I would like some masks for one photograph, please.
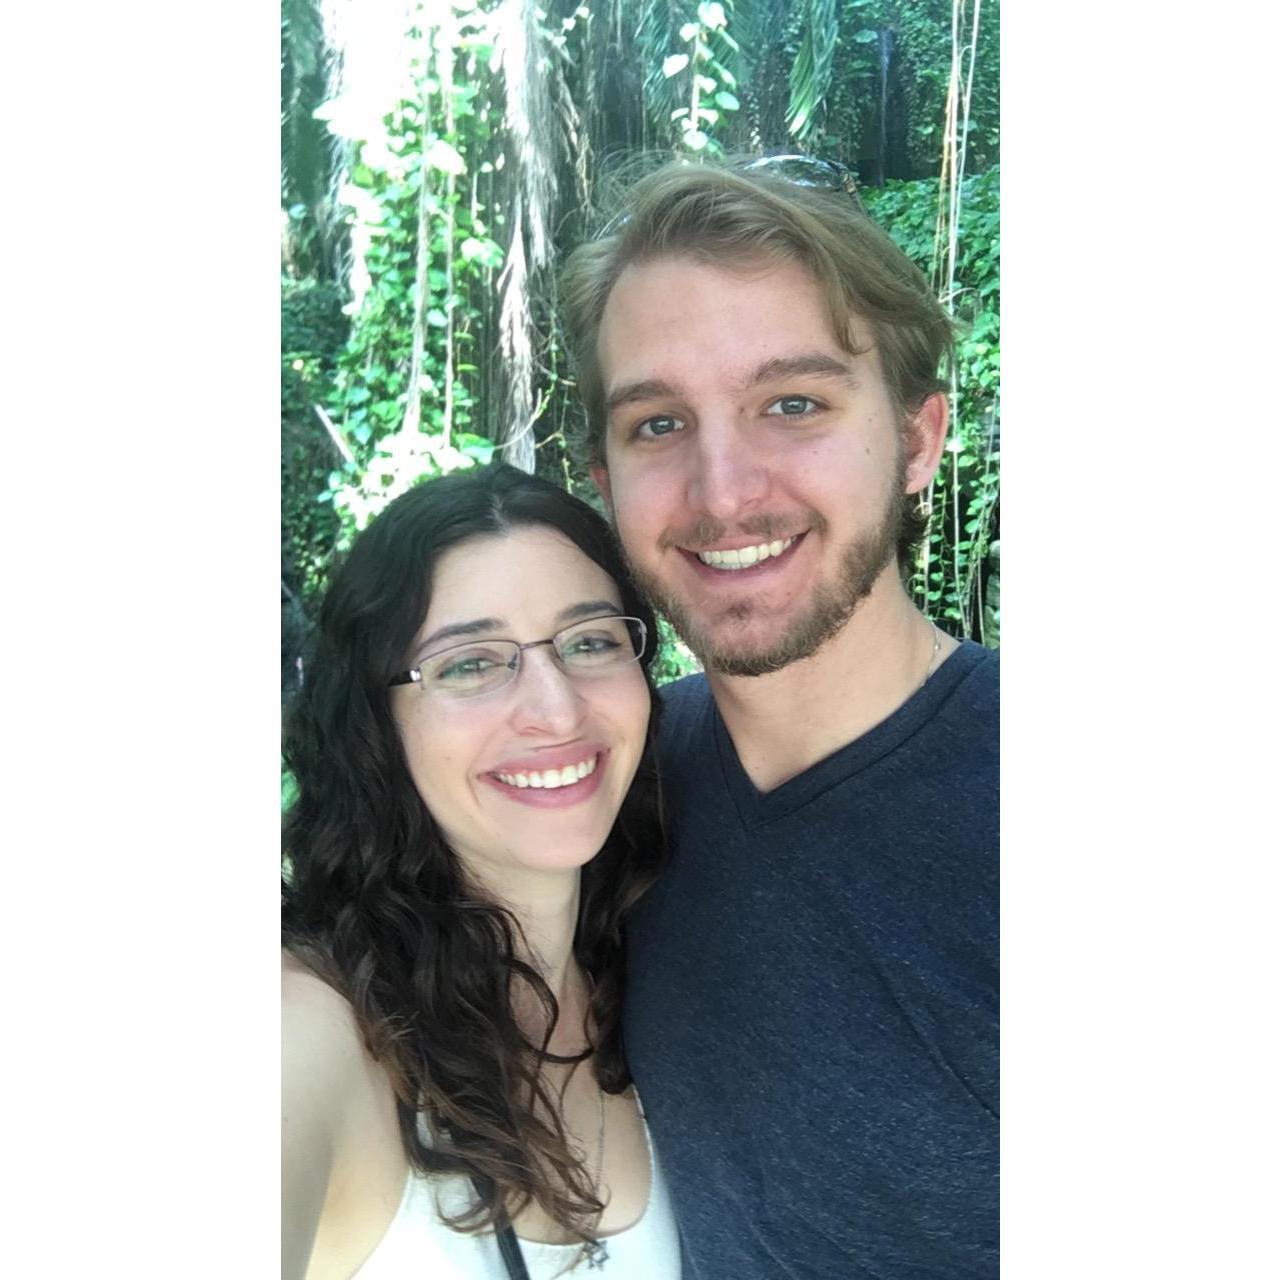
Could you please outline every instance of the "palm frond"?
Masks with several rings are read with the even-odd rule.
[[[833,60],[838,34],[835,0],[805,0],[805,12],[801,30],[801,43],[790,73],[790,98],[787,111],[789,132],[803,141],[813,129],[816,110],[822,102],[830,85]]]

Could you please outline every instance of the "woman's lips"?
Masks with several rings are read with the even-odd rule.
[[[506,763],[499,769],[482,774],[481,778],[506,798],[532,808],[566,808],[582,803],[596,793],[599,788],[610,754],[606,749],[585,752],[580,747],[576,752],[560,750],[554,753],[554,758],[539,759],[536,766]],[[581,776],[584,767],[589,770]]]

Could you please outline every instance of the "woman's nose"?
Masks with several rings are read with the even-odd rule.
[[[523,650],[514,688],[515,698],[514,714],[520,728],[545,731],[556,736],[571,737],[582,719],[583,701],[573,680],[564,670],[550,645],[542,645]]]

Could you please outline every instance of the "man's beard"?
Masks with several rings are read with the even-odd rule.
[[[819,584],[806,610],[790,624],[778,641],[764,649],[735,648],[730,642],[718,643],[692,617],[689,610],[651,577],[632,565],[635,579],[656,610],[666,616],[680,636],[708,671],[727,676],[755,677],[775,672],[814,654],[844,627],[862,600],[868,596],[885,569],[895,557],[905,515],[913,498],[905,494],[905,464],[900,458],[895,485],[875,526],[846,545],[835,582]],[[753,602],[746,601],[723,612],[717,620],[749,621],[753,614]],[[808,531],[819,534],[826,531],[827,522],[815,512]]]

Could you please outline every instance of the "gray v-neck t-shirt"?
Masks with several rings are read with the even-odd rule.
[[[672,865],[630,919],[625,1047],[667,1172],[683,1238],[686,1280],[993,1280],[997,1274],[998,1062],[998,654],[965,641],[914,696],[881,724],[769,793],[758,793],[743,770],[702,675],[664,688],[660,760],[673,844]]]

